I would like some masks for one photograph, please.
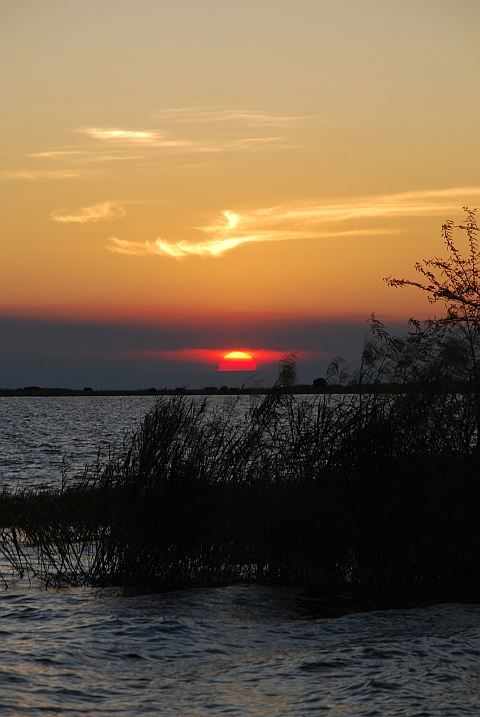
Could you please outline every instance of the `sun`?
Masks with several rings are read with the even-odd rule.
[[[256,370],[256,362],[249,353],[242,351],[233,351],[225,354],[219,364],[219,371],[233,371]]]

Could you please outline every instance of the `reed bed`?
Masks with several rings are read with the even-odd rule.
[[[426,378],[417,367],[415,390],[388,393],[377,390],[387,375],[398,382],[399,358],[383,336],[377,334],[365,347],[361,371],[349,377],[359,389],[355,395],[302,397],[291,392],[296,380],[294,355],[283,359],[275,388],[264,397],[251,397],[249,408],[240,415],[234,398],[226,398],[222,409],[208,401],[181,396],[160,399],[122,446],[86,469],[80,482],[51,491],[4,492],[0,497],[0,550],[14,573],[39,577],[49,585],[80,584],[162,590],[246,581],[301,585],[316,599],[347,610],[413,605],[444,601],[478,601],[480,597],[480,485],[475,392],[439,390],[442,373]],[[329,381],[342,380],[339,362],[330,369]]]

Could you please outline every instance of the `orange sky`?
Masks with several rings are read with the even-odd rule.
[[[462,205],[480,205],[479,149],[480,103],[478,91],[480,4],[477,0],[315,0],[245,0],[227,3],[222,0],[109,0],[66,3],[62,0],[19,0],[1,5],[2,121],[0,316],[106,322],[227,322],[240,314],[252,321],[279,320],[364,321],[373,311],[387,321],[426,316],[430,310],[424,298],[412,290],[394,291],[382,282],[384,276],[412,276],[415,261],[442,254],[441,223],[446,219],[462,220]],[[212,350],[226,345],[220,334]],[[181,342],[171,350],[194,348]]]

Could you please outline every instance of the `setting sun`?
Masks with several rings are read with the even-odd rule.
[[[256,370],[256,363],[250,354],[242,351],[235,351],[225,354],[220,362],[219,367],[219,371],[229,371]]]

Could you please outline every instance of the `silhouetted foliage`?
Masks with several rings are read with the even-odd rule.
[[[389,278],[384,279],[391,287],[413,286],[428,294],[429,303],[443,302],[446,314],[422,323],[411,321],[415,328],[415,339],[410,341],[409,350],[405,355],[405,368],[410,361],[413,366],[420,355],[425,357],[425,363],[429,370],[437,371],[442,379],[467,383],[475,398],[477,431],[480,437],[480,255],[477,236],[479,229],[476,222],[476,209],[464,208],[466,215],[465,223],[457,226],[450,219],[441,228],[447,251],[447,259],[436,258],[417,263],[414,268],[423,276],[423,281]],[[462,255],[454,239],[453,233],[455,228],[466,233],[468,251],[467,256]]]

